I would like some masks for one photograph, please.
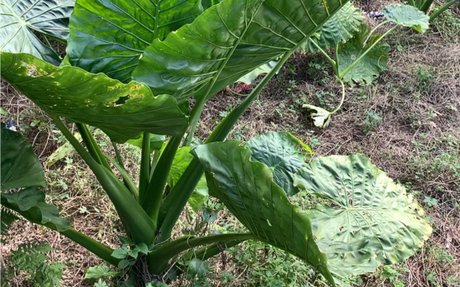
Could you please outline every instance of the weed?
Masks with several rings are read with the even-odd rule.
[[[368,111],[365,119],[363,123],[363,130],[365,134],[367,134],[374,130],[375,130],[376,127],[382,123],[382,118],[380,115],[373,111]]]
[[[54,287],[61,286],[60,282],[63,272],[65,266],[61,263],[51,263],[47,255],[51,250],[51,246],[45,243],[38,244],[25,244],[19,245],[17,250],[12,253],[7,259],[9,263],[6,268],[2,268],[2,275],[3,279],[2,286],[9,286],[4,284],[8,282],[15,282],[22,286],[28,284],[34,287]]]
[[[438,200],[435,198],[429,196],[425,196],[423,202],[424,203],[428,206],[430,207],[434,207],[438,205]]]
[[[421,93],[425,94],[429,94],[431,92],[434,76],[432,71],[428,68],[424,66],[419,66],[417,69],[415,76],[417,80],[417,86]]]
[[[404,284],[401,277],[402,277],[402,273],[407,271],[406,269],[401,266],[384,266],[384,267],[381,272],[379,277],[384,281],[387,281],[391,283],[393,287],[404,287]]]
[[[437,262],[444,263],[450,263],[454,261],[454,255],[453,255],[446,249],[438,246],[434,246],[429,250],[429,254],[433,256],[433,257]]]

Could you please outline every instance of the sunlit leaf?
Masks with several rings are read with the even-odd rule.
[[[138,65],[133,72],[133,79],[147,84],[155,91],[174,95],[181,101],[190,96],[201,97],[211,97],[228,85],[267,62],[296,49],[303,42],[322,24],[347,1],[329,0],[289,0],[285,1],[273,0],[225,0],[212,6],[195,19],[191,24],[183,26],[175,32],[168,35],[164,41],[156,40],[146,49]]]
[[[429,28],[430,17],[415,7],[408,5],[397,4],[393,4],[385,7],[383,13],[386,19],[390,21],[399,25],[411,28],[421,33],[426,32]]]
[[[0,5],[0,51],[19,53],[28,53],[52,63],[59,64],[59,58],[57,54],[40,40],[33,32],[41,33],[62,39],[66,39],[68,35],[67,23],[74,4],[74,0],[1,0]]]
[[[169,32],[177,29],[183,25],[190,22],[202,12],[200,0],[137,0],[133,1],[115,0],[110,1],[102,0],[77,0],[70,22],[70,36],[67,52],[71,63],[93,73],[103,72],[113,78],[126,82],[130,80],[132,70],[137,64],[145,48],[156,38],[163,39]]]

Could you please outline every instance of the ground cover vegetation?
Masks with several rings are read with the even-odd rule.
[[[210,286],[234,282],[238,285],[300,286],[310,284],[343,286],[361,284],[359,275],[375,271],[380,265],[401,262],[416,252],[431,235],[431,224],[414,197],[413,187],[396,183],[361,154],[312,156],[312,146],[321,152],[324,141],[310,136],[309,145],[288,132],[257,133],[238,130],[252,104],[264,106],[264,98],[258,97],[271,80],[285,81],[301,67],[307,76],[325,75],[320,81],[341,95],[337,106],[334,91],[315,91],[318,103],[313,106],[308,99],[300,106],[308,111],[316,127],[326,128],[345,102],[347,89],[355,97],[362,97],[368,87],[387,66],[390,50],[381,40],[401,26],[425,33],[431,18],[413,6],[393,4],[383,8],[385,20],[369,29],[360,11],[352,4],[339,1],[292,1],[288,2],[223,0],[216,3],[193,1],[136,3],[137,9],[121,1],[107,2],[76,1],[70,21],[65,58],[55,67],[60,51],[51,41],[66,40],[65,21],[72,9],[68,2],[55,2],[43,8],[40,1],[31,6],[19,1],[2,3],[2,17],[12,20],[2,28],[2,78],[43,109],[24,130],[35,127],[48,136],[39,158],[46,152],[49,139],[63,144],[47,158],[46,165],[51,172],[47,180],[31,145],[17,132],[11,118],[2,125],[2,233],[22,218],[56,231],[79,244],[111,265],[98,265],[87,269],[85,277],[97,287],[116,283],[123,286],[162,286],[166,284]],[[426,143],[426,133],[412,140],[420,155],[417,162],[410,162],[419,177],[429,173],[448,174],[451,181],[432,185],[450,194],[458,176],[458,138],[454,131],[431,144]],[[23,245],[8,261],[19,268],[6,274],[12,284],[19,272],[39,286],[56,286],[64,265],[50,262],[44,254],[50,251],[47,244],[31,248]],[[45,192],[64,191],[53,203],[79,201],[92,186],[97,198],[102,198],[101,190],[109,197],[96,203],[82,201],[77,210],[61,212],[45,198]],[[434,87],[434,72],[418,66],[415,75],[419,97],[425,98]],[[215,273],[216,268],[226,269],[225,253],[234,257],[233,272],[238,270],[238,263],[259,272],[257,279],[246,276],[240,283],[234,272]],[[361,130],[366,137],[386,121],[376,108],[367,109]],[[79,216],[97,218],[109,224],[86,233],[77,230]],[[376,276],[395,285],[404,284],[397,268],[386,267]],[[296,81],[278,84],[296,104],[304,101]],[[431,254],[437,261],[452,265],[455,259],[442,245],[433,245]],[[248,92],[216,113],[212,113],[215,102],[222,103],[233,88]],[[430,285],[456,284],[454,273],[440,279],[438,272],[430,271],[425,276]],[[281,118],[296,110],[278,98],[275,111]],[[450,29],[458,29],[458,23],[440,13],[432,13],[431,21],[446,21]],[[76,177],[70,185],[52,170],[64,161],[60,167]],[[40,24],[53,18],[62,32],[58,35],[46,31]],[[435,194],[426,194],[421,199],[430,209],[440,203]],[[308,68],[288,62],[292,57],[311,57]],[[86,167],[74,163],[74,150],[95,176],[90,175]],[[453,213],[459,207],[454,194],[448,203]],[[446,152],[431,158],[439,145],[447,145]],[[256,258],[264,257],[267,266],[258,266]],[[32,260],[27,259],[27,250],[38,255]],[[248,82],[250,86],[231,85],[240,81]],[[454,112],[459,103],[452,102],[449,108]],[[2,110],[3,117],[7,119],[11,111]],[[426,173],[419,169],[423,158]],[[59,130],[60,136],[53,136],[53,129]],[[401,30],[412,37],[415,32]],[[449,2],[436,11],[453,5]],[[5,94],[13,94],[6,85]]]

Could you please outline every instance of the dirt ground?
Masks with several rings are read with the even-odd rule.
[[[460,287],[460,45],[458,20],[455,29],[445,16],[427,33],[421,36],[402,28],[390,37],[391,55],[388,70],[370,86],[357,86],[348,88],[345,104],[327,129],[314,128],[303,105],[309,103],[327,108],[334,107],[339,101],[339,88],[325,62],[316,55],[296,54],[239,122],[230,137],[244,140],[267,131],[290,131],[314,148],[316,155],[363,153],[393,178],[402,183],[415,195],[425,208],[433,226],[433,235],[422,250],[396,268],[396,276],[387,276],[384,269],[373,275],[366,276],[359,286]],[[115,219],[113,208],[96,183],[90,171],[75,155],[69,154],[63,160],[46,168],[49,185],[49,200],[60,207],[62,214],[71,217],[75,227],[113,247],[117,244],[121,226]],[[49,255],[51,261],[65,263],[63,286],[93,286],[83,278],[85,270],[101,261],[59,234],[19,220],[11,228],[1,245],[2,261],[6,260],[19,243],[48,242],[53,248]],[[2,120],[12,119],[33,145],[36,153],[44,164],[53,152],[65,142],[44,114],[7,84],[2,81],[1,106],[8,114],[2,114]],[[239,87],[235,85],[208,102],[198,133],[198,138],[204,138],[215,124],[245,95],[235,94]],[[228,286],[247,286],[244,280],[252,272],[238,265],[228,269],[235,273],[235,280]],[[131,147],[123,145],[122,150],[130,154],[128,166],[134,171],[138,157]],[[10,286],[26,286],[23,277],[17,276]],[[222,214],[213,224],[218,224],[229,220]],[[233,262],[230,252],[225,262]],[[459,17],[460,11],[454,11],[454,17]],[[377,9],[379,4],[367,4]]]

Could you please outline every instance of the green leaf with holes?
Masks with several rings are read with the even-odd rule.
[[[313,160],[307,169],[299,173],[297,185],[308,192],[323,198],[325,203],[308,212],[313,228],[313,234],[320,249],[327,256],[330,269],[335,275],[342,278],[351,275],[357,275],[375,271],[380,265],[401,262],[416,252],[428,238],[432,231],[424,212],[412,195],[407,194],[405,188],[400,184],[396,183],[374,165],[364,155],[353,155],[349,156],[333,156],[321,157]]]
[[[260,162],[251,159],[251,152],[249,148],[235,141],[230,141],[222,143],[214,143],[198,146],[194,151],[204,168],[209,189],[211,195],[221,200],[234,215],[260,240],[282,249],[297,256],[312,265],[327,278],[329,282],[333,284],[333,280],[328,270],[325,257],[319,250],[313,239],[311,227],[309,218],[296,207],[289,202],[285,191],[274,182],[273,174],[270,168]]]
[[[364,21],[364,17],[361,10],[350,3],[347,3],[323,25],[319,31],[312,35],[311,40],[306,41],[301,47],[304,51],[311,52],[318,52],[319,50],[317,46],[324,50],[331,49],[331,48],[335,49],[337,44],[346,42],[352,38],[359,29],[361,25]],[[316,42],[314,45],[312,41]]]
[[[298,170],[306,166],[305,159],[313,153],[311,149],[299,139],[287,132],[271,132],[252,138],[248,143],[249,148],[250,146],[252,159],[263,163],[272,169],[274,180],[289,196],[295,194],[299,191],[294,185],[294,181]]]
[[[371,84],[387,67],[388,61],[389,46],[380,41],[380,36],[375,34],[369,35],[370,31],[368,25],[362,25],[359,32],[357,32],[353,38],[344,44],[340,44],[337,49],[338,75],[344,82],[349,83]]]
[[[148,84],[154,91],[171,94],[182,100],[192,95],[198,98],[209,98],[228,85],[265,63],[295,49],[347,2],[336,0],[288,0],[284,1],[274,0],[226,0],[212,6],[195,19],[191,24],[183,26],[175,32],[168,34],[164,41],[156,39],[145,51],[138,65],[133,72],[133,79]]]
[[[47,185],[42,167],[38,159],[34,153],[32,147],[22,136],[22,135],[6,128],[2,122],[1,127],[1,190],[3,191],[11,189],[38,186],[43,187]]]
[[[199,0],[136,0],[132,1],[118,0],[109,1],[103,0],[78,0],[75,5],[74,12],[70,21],[70,37],[67,51],[71,64],[95,73],[102,72],[113,78],[126,82],[130,80],[132,71],[137,64],[144,50],[155,39],[162,40],[169,32],[177,29],[183,25],[190,22],[203,11]]]
[[[0,51],[19,53],[28,53],[52,63],[59,64],[60,60],[57,54],[40,40],[35,34],[37,32],[57,38],[65,40],[68,35],[67,22],[73,7],[74,1],[70,0],[1,0],[0,5]]]
[[[168,95],[153,95],[151,90],[145,85],[135,82],[124,84],[103,74],[92,74],[80,68],[67,66],[57,67],[26,54],[1,53],[1,69],[2,77],[13,85],[44,110],[51,115],[65,117],[73,121],[86,123],[101,129],[109,135],[114,141],[123,142],[129,139],[138,137],[141,132],[145,131],[158,134],[181,135],[188,123],[186,116],[182,113],[174,98]]]
[[[391,4],[384,8],[383,13],[386,19],[387,20],[396,24],[402,26],[408,27],[413,29],[420,33],[424,33],[429,29],[429,25],[430,17],[415,7],[410,5],[395,4]]]

